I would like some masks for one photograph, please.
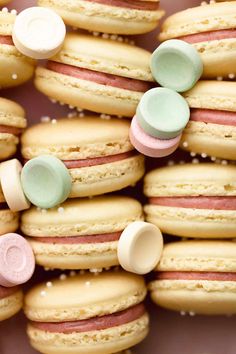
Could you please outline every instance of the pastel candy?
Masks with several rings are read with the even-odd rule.
[[[172,90],[165,88],[153,88],[145,93],[142,97],[138,106],[136,114],[139,124],[146,133],[154,137],[161,139],[171,139],[176,137],[181,134],[188,122],[190,117],[190,109],[185,99],[179,94]]]
[[[173,153],[178,147],[181,139],[181,134],[172,139],[165,140],[161,140],[157,138],[152,137],[144,132],[144,131],[140,126],[137,120],[136,115],[131,122],[130,133],[130,140],[135,149],[144,155],[149,157],[158,158],[167,156]]]
[[[163,237],[161,232],[158,227],[152,224],[145,222],[140,221],[136,221],[129,224],[122,233],[118,243],[118,259],[121,266],[127,271],[139,274],[146,274],[155,268],[161,257],[163,249]]]
[[[35,205],[42,208],[51,208],[61,203],[67,199],[70,193],[72,183],[70,175],[68,170],[62,161],[55,157],[50,155],[43,155],[30,160],[26,163],[22,170],[21,178],[23,189],[28,199]]]
[[[197,50],[190,44],[184,41],[180,40],[168,40],[160,45],[153,53],[151,59],[151,70],[154,78],[161,86],[172,89],[178,92],[183,92],[188,90],[192,88],[200,78],[203,72],[203,63],[201,58]]]
[[[16,18],[13,28],[12,38],[16,47],[22,54],[35,59],[46,59],[55,55],[62,47],[66,33],[66,28],[64,23],[60,16],[53,11],[47,8],[35,7],[30,7],[21,12]]]
[[[4,162],[0,164],[0,180],[1,186],[4,196],[9,208],[13,211],[19,211],[27,209],[30,207],[30,203],[25,196],[21,185],[21,181],[20,177],[22,166],[20,162],[16,159],[12,159]]]
[[[30,279],[34,271],[35,267],[35,260],[32,249],[27,241],[21,236],[17,234],[13,233],[9,233],[4,235],[0,237],[0,285],[7,287],[10,287],[25,283]]]

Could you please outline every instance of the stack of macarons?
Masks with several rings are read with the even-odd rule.
[[[93,0],[89,1],[83,0],[78,1],[74,0],[70,1],[54,0],[38,0],[38,5],[53,9],[62,17],[66,24],[86,30],[117,34],[124,34],[129,35],[146,33],[151,31],[156,28],[160,19],[164,15],[164,11],[160,7],[159,0],[127,0]]]
[[[151,54],[147,51],[141,48],[109,39],[94,36],[86,34],[70,33],[66,36],[62,50],[48,61],[46,67],[38,67],[36,71],[35,85],[37,89],[52,99],[59,101],[78,108],[105,114],[132,117],[141,98],[145,91],[152,87],[153,80],[149,64]]]
[[[34,60],[21,54],[16,48],[13,42],[12,37],[12,32],[13,26],[16,16],[14,10],[10,12],[5,8],[2,10],[0,10],[0,73],[1,71],[0,80],[0,89],[3,88],[13,87],[21,84],[29,80],[33,76],[35,64]]]
[[[109,354],[124,350],[138,343],[145,338],[148,332],[148,316],[143,303],[146,293],[146,286],[142,277],[125,272],[120,271],[116,272],[104,272],[95,277],[91,274],[77,275],[55,279],[39,285],[30,290],[25,299],[25,313],[29,320],[28,333],[32,346],[41,353],[56,354],[60,353],[91,354]]]

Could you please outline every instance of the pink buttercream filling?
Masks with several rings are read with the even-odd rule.
[[[0,285],[0,299],[3,299],[16,293],[19,289],[19,287],[4,287]]]
[[[102,85],[115,87],[128,90],[139,92],[145,92],[151,88],[152,84],[148,82],[140,80],[128,78],[110,74],[99,72],[70,65],[49,61],[47,64],[47,69],[54,71],[61,74],[84,80],[89,81],[95,82]]]
[[[202,209],[225,210],[236,210],[236,197],[231,196],[225,197],[218,197],[212,196],[210,197],[200,196],[198,197],[153,197],[149,199],[150,204],[160,205],[161,206],[174,207],[183,208]]]
[[[157,272],[155,277],[159,280],[201,280],[220,281],[236,281],[236,273],[224,272],[226,273],[216,272],[200,272],[170,271],[165,271],[161,272]]]
[[[210,41],[227,39],[236,38],[236,29],[227,29],[225,30],[221,30],[211,31],[193,34],[188,35],[184,36],[178,37],[178,39],[185,41],[191,44],[197,43]]]
[[[14,46],[14,44],[11,36],[6,36],[0,35],[0,44],[10,45]]]
[[[158,10],[159,6],[159,2],[148,1],[128,0],[87,0],[87,1],[116,7],[128,8],[131,9],[141,10],[148,11],[146,10],[153,11]]]
[[[224,111],[220,110],[200,109],[191,109],[191,113],[190,120],[193,121],[197,121],[201,122],[217,124],[222,125],[236,126],[236,112]]]
[[[75,160],[63,160],[63,162],[69,170],[70,169],[77,168],[88,167],[105,164],[123,160],[124,159],[129,158],[138,153],[135,150],[119,154],[101,157],[91,158],[87,159]]]
[[[118,241],[120,237],[121,233],[122,232],[116,232],[112,233],[102,234],[91,235],[81,236],[55,237],[33,237],[34,241],[53,244],[51,243],[60,244],[86,244],[103,243],[107,242]]]
[[[123,311],[99,317],[96,317],[85,320],[62,322],[53,323],[51,322],[47,323],[43,322],[30,322],[34,327],[40,330],[55,333],[55,332],[60,333],[64,333],[69,334],[75,332],[79,333],[106,329],[122,325],[136,320],[142,316],[145,312],[145,306],[141,303]]]

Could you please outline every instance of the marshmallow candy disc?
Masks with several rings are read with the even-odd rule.
[[[157,82],[162,86],[167,88],[172,89],[178,92],[183,92],[188,90],[192,88],[200,78],[203,72],[203,63],[199,54],[195,48],[191,45],[181,40],[168,40],[160,45],[153,53],[151,59],[151,70],[154,77]]]
[[[35,267],[35,260],[32,249],[27,241],[21,236],[17,234],[13,233],[9,233],[4,235],[0,237],[0,285],[7,287],[10,287],[25,283],[30,279],[34,271]]]
[[[137,119],[142,129],[148,134],[156,138],[163,139],[171,139],[176,137],[181,134],[188,122],[190,117],[190,109],[185,99],[179,94],[172,90],[165,88],[153,88],[144,94],[141,99],[136,112]]]
[[[47,155],[42,155],[33,159],[32,159],[26,163],[22,170],[21,179],[23,189],[27,197],[33,204],[37,206],[45,209],[54,207],[66,200],[70,193],[72,183],[70,175],[68,170],[65,166],[63,162],[57,158],[53,156]]]
[[[118,243],[118,257],[120,265],[126,270],[138,274],[144,274],[148,273],[154,269],[159,261],[160,260],[163,248],[163,237],[161,232],[158,227],[152,224],[140,221],[136,221],[129,224],[122,233]]]
[[[16,18],[15,25],[14,23],[12,38],[16,47],[22,54],[35,59],[46,59],[55,55],[61,48],[65,38],[66,32],[65,24],[64,23],[60,16],[50,9],[38,7],[30,7],[21,12]]]
[[[13,159],[4,162],[0,164],[0,182],[1,186],[4,196],[9,208],[14,212],[24,210],[30,208],[30,203],[25,196],[21,184],[20,175],[22,168],[21,163],[17,159]]]

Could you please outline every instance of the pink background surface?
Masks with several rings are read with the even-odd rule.
[[[182,316],[178,313],[162,310],[148,303],[148,307],[151,314],[151,331],[147,339],[135,349],[135,354],[144,354],[236,354],[236,342],[235,331],[236,321],[235,317],[228,318],[224,317]],[[61,117],[67,110],[66,108],[51,104],[45,97],[35,91],[32,84],[27,84],[21,87],[1,93],[2,95],[16,100],[24,105],[26,109],[28,118],[30,122],[37,122],[41,116],[45,115],[53,117]],[[25,331],[25,320],[22,313],[9,320],[0,323],[0,354],[30,354],[37,353],[29,346]],[[190,6],[196,5],[200,2],[196,0],[163,0],[162,5],[166,10],[168,14]],[[152,49],[156,47],[155,33],[143,36],[136,42],[147,48]],[[29,0],[17,0],[12,2],[10,8],[22,9],[27,6],[35,5],[37,1]],[[38,271],[34,278],[34,282],[43,276]]]

